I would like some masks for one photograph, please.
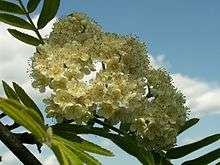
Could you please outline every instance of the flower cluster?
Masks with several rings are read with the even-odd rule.
[[[177,132],[185,122],[186,118],[187,107],[184,106],[185,102],[184,96],[173,86],[171,77],[162,69],[155,70],[149,63],[149,57],[145,45],[136,38],[131,36],[124,36],[112,33],[103,32],[99,25],[84,14],[78,13],[74,13],[63,18],[54,24],[54,28],[49,37],[45,40],[46,44],[40,45],[32,58],[32,67],[33,87],[37,88],[43,93],[48,86],[53,91],[50,97],[44,100],[47,106],[46,110],[49,116],[54,117],[60,120],[64,119],[73,120],[79,124],[85,123],[96,116],[106,119],[114,125],[121,123],[125,123],[130,125],[130,132],[134,133],[145,142],[149,150],[157,150],[169,148],[175,144]]]

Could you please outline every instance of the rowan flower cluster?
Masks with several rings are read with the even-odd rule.
[[[44,93],[47,87],[53,91],[50,97],[44,100],[47,106],[46,110],[49,116],[57,118],[59,120],[65,119],[74,121],[79,124],[85,124],[92,118],[97,116],[107,119],[111,124],[126,123],[130,125],[130,132],[134,133],[146,143],[149,150],[157,150],[169,148],[175,144],[177,133],[181,126],[185,123],[187,107],[184,106],[185,102],[184,96],[172,85],[172,80],[166,71],[159,69],[155,69],[150,65],[148,53],[144,44],[134,37],[130,36],[124,36],[113,33],[104,33],[99,25],[84,14],[80,13],[74,13],[63,18],[54,24],[54,28],[49,37],[45,39],[46,44],[40,45],[32,58],[32,67],[33,87],[37,88]]]

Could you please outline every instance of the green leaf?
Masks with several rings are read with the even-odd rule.
[[[64,153],[59,146],[59,143],[57,143],[53,140],[52,139],[52,144],[51,148],[53,151],[56,157],[59,162],[59,164],[63,164],[62,165],[65,163],[63,162],[67,162],[67,159],[66,161]]]
[[[5,23],[13,26],[22,28],[32,30],[34,30],[34,28],[31,24],[24,20],[19,17],[12,15],[4,13],[0,13],[0,22],[4,22]]]
[[[76,154],[75,154],[67,147],[62,143],[54,138],[52,140],[52,144],[51,148],[56,156],[58,160],[61,165],[83,165],[82,161],[80,160]]]
[[[214,161],[219,158],[220,158],[220,148],[218,149],[217,149],[206,154],[195,159],[188,161],[185,162],[181,165],[205,165],[210,163]]]
[[[139,159],[142,158],[142,163],[152,165],[156,164],[155,163],[154,158],[151,152],[147,151],[144,147],[141,147],[139,150],[139,155],[140,153]]]
[[[27,6],[28,12],[31,13],[34,11],[35,11],[35,10],[38,6],[41,0],[29,0]]]
[[[137,142],[135,140],[131,140],[131,139],[127,137],[123,137],[115,135],[112,135],[110,138],[111,140],[121,148],[127,152],[128,153],[136,157],[137,155],[137,148],[133,146],[137,146]]]
[[[65,155],[69,161],[68,160],[68,165],[74,165],[72,164],[77,165],[83,165],[83,162],[79,159],[78,155],[74,154],[69,148],[64,145],[62,145],[60,146],[62,151],[64,151]],[[65,163],[64,165],[66,165]]]
[[[76,145],[75,146],[79,147],[84,150],[88,152],[89,152],[105,156],[114,156],[111,151],[105,149],[95,144],[83,139],[78,136],[74,135],[73,133],[69,133],[62,131],[61,130],[58,134],[58,132],[54,132],[54,134],[55,134],[72,142]]]
[[[77,146],[81,148],[86,151],[102,155],[107,156],[114,156],[111,151],[105,149],[95,144],[85,140],[81,138],[75,134],[73,132],[71,128],[74,127],[70,124],[60,124],[53,127],[53,133],[68,140],[73,142]]]
[[[123,121],[120,125],[120,130],[125,131],[123,132],[128,132],[131,124],[129,123],[123,123]]]
[[[18,31],[14,29],[8,29],[9,33],[16,38],[21,41],[27,44],[34,45],[34,46],[38,46],[39,45],[43,43],[38,39],[34,37],[24,33]]]
[[[67,140],[64,138],[58,136],[54,136],[55,139],[60,142],[67,147],[78,156],[81,160],[83,162],[86,164],[93,165],[101,165],[101,163],[96,159],[83,151],[83,148],[79,147],[81,146],[74,145],[76,144],[71,141]]]
[[[14,90],[4,81],[2,81],[3,86],[4,90],[4,91],[6,95],[9,99],[13,99],[19,101],[18,97]]]
[[[217,134],[210,136],[203,139],[199,141],[193,143],[178,147],[174,148],[171,148],[171,149],[167,151],[166,156],[168,158],[173,159],[177,159],[185,156],[197,150],[210,144],[215,142],[220,139],[220,134]]]
[[[14,100],[9,99],[4,99],[3,103],[4,101],[4,103],[14,107],[15,109],[19,109],[23,111],[25,111],[25,113],[29,114],[32,118],[34,120],[38,123],[43,127],[44,127],[44,124],[42,120],[41,119],[41,118],[38,113],[37,113],[33,110],[24,106],[20,103],[15,100],[14,99],[15,102],[12,101]]]
[[[164,159],[162,160],[160,165],[174,165],[168,160]]]
[[[84,164],[95,165],[101,165],[101,163],[96,159],[92,156],[88,154],[87,153],[82,151],[78,148],[77,148],[72,145],[70,144],[72,143],[67,143],[66,147],[68,147],[72,152],[76,153],[78,157],[82,160],[83,163],[84,161]]]
[[[6,99],[0,99],[0,109],[6,114],[10,117],[17,123],[22,126],[23,126],[32,133],[35,137],[41,141],[45,141],[46,138],[47,140],[47,136],[46,129],[42,121],[37,113],[31,109],[28,108],[24,106],[18,102],[14,100]]]
[[[151,162],[151,155],[149,155],[149,152],[142,151],[144,150],[144,146],[140,146],[135,139],[132,138],[127,136],[121,137],[123,136],[115,135],[111,135],[110,139],[117,145],[126,152],[131,155],[137,158],[142,164],[147,165],[151,165],[150,160]]]
[[[23,104],[29,108],[31,108],[36,111],[41,118],[44,123],[44,118],[40,110],[35,103],[27,94],[19,85],[14,82],[13,81],[13,86],[15,90],[15,91]]]
[[[193,118],[187,121],[186,122],[184,126],[179,130],[178,134],[180,134],[186,130],[190,128],[199,122],[199,119],[197,118]]]
[[[58,10],[60,4],[60,0],[44,0],[44,2],[41,13],[40,14],[37,25],[39,29],[40,29],[44,28],[47,24],[49,22],[54,18]]]
[[[21,14],[25,14],[25,12],[21,9],[23,8],[21,8],[16,4],[6,1],[0,0],[0,11],[9,12],[10,13]]]

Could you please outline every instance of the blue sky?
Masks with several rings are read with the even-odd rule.
[[[144,41],[148,43],[149,50],[153,54],[164,54],[171,65],[170,71],[177,72],[193,76],[198,76],[208,80],[219,80],[217,71],[220,55],[219,42],[220,44],[220,20],[219,22],[220,14],[219,8],[220,2],[216,0],[209,1],[205,0],[165,0],[167,1],[159,0],[113,0],[109,1],[99,0],[70,0],[66,1],[63,1],[59,15],[64,15],[73,11],[82,11],[87,13],[103,26],[106,31],[116,32],[126,34],[136,34]]]
[[[220,1],[216,0],[209,1],[205,0],[148,0],[113,0],[109,1],[101,0],[63,0],[59,12],[58,17],[66,15],[74,11],[85,12],[102,25],[105,31],[115,32],[125,34],[133,34],[138,36],[141,40],[146,42],[149,50],[155,60],[155,64],[166,66],[173,76],[175,83],[186,95],[188,100],[188,104],[191,109],[193,115],[201,117],[200,123],[178,138],[178,144],[188,143],[202,138],[215,133],[220,133],[220,77],[218,71],[220,56],[220,49],[219,45],[220,41],[220,9],[219,11]],[[26,57],[30,57],[32,55],[25,55],[25,60],[21,59],[21,54],[15,54],[21,61],[22,66],[20,66],[17,61],[15,67],[9,54],[12,52],[7,53],[9,46],[15,43],[16,47],[10,51],[22,50],[23,54],[33,51],[30,47],[19,43],[11,38],[4,32],[5,26],[0,23],[0,53],[0,61],[4,61],[4,65],[0,65],[0,78],[9,81],[16,81],[23,85],[35,97],[35,93],[29,88],[25,69],[23,67],[27,61]],[[139,164],[135,159],[125,153],[109,142],[100,139],[96,142],[114,150],[116,157],[112,159],[101,158],[104,165],[109,165],[113,164],[117,165],[124,164],[132,165]],[[220,147],[220,143],[216,143],[205,149],[197,152],[191,157],[187,157],[174,163],[178,165],[183,161],[202,154],[217,147]],[[0,148],[0,155],[7,153],[7,148]],[[19,162],[17,160],[9,161],[8,165]],[[47,155],[45,150],[45,156],[41,159],[46,159]],[[88,137],[93,140],[97,137]],[[14,67],[8,69],[10,65]],[[17,75],[13,74],[16,70]]]

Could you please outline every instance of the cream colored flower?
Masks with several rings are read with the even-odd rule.
[[[172,84],[172,79],[166,71],[161,69],[154,69],[149,63],[149,57],[145,45],[136,38],[131,36],[124,36],[113,33],[107,33],[102,31],[100,26],[84,14],[78,13],[74,13],[61,19],[54,24],[54,28],[45,44],[38,47],[36,52],[32,58],[32,69],[33,87],[38,89],[43,93],[48,86],[52,91],[51,97],[45,100],[47,106],[46,110],[49,117],[54,117],[59,121],[63,119],[72,120],[79,124],[84,124],[95,115],[109,120],[111,124],[125,123],[130,125],[130,130],[147,145],[148,150],[158,150],[167,149],[175,145],[177,133],[181,126],[185,123],[188,109],[185,105],[185,98]]]

